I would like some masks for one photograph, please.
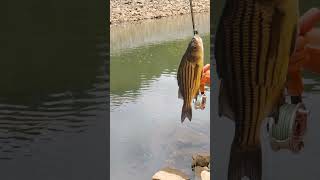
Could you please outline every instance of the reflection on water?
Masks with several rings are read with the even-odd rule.
[[[118,52],[122,50],[127,51],[147,44],[158,43],[162,43],[165,41],[170,41],[180,39],[185,39],[189,37],[193,34],[192,23],[190,15],[184,15],[180,16],[167,17],[161,19],[153,20],[147,20],[142,23],[136,24],[124,24],[117,26],[112,27],[110,30],[110,36],[111,52],[114,53]],[[200,14],[195,14],[195,25],[200,35],[209,33],[210,24],[209,21],[209,13],[202,13]]]
[[[154,24],[149,26],[143,24],[129,25],[133,27],[121,35],[114,33],[116,29],[111,30],[111,37],[117,39],[127,35],[133,30],[152,32],[153,29],[157,29],[154,34],[148,34],[146,39],[135,37],[134,41],[117,41],[125,44],[115,46],[123,48],[121,51],[115,50],[111,52],[111,58],[110,73],[111,79],[110,83],[111,109],[111,140],[110,144],[111,152],[111,179],[134,179],[138,180],[145,179],[150,179],[154,173],[165,166],[172,166],[181,169],[191,176],[191,158],[193,153],[200,152],[208,152],[210,144],[209,140],[209,117],[210,99],[207,100],[207,106],[205,110],[193,110],[193,118],[191,124],[188,120],[182,125],[180,121],[182,102],[178,97],[178,88],[176,76],[177,68],[182,57],[192,36],[192,26],[190,20],[176,21],[176,19],[167,18],[162,20],[167,26],[163,26],[158,19],[153,22],[146,22],[146,24]],[[204,41],[205,55],[205,61],[209,63],[209,47],[210,43],[208,31],[200,34]],[[209,19],[207,15],[206,20],[206,26],[209,27]],[[181,31],[188,32],[185,37]],[[171,31],[168,36],[167,31]],[[210,96],[209,91],[206,95]],[[124,47],[132,47],[127,49]]]

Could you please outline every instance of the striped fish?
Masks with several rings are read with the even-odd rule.
[[[245,175],[251,179],[261,179],[261,154],[260,131],[262,120],[269,116],[274,116],[277,122],[280,105],[284,103],[283,94],[285,86],[289,59],[295,48],[295,39],[297,35],[298,9],[298,0],[227,0],[218,26],[216,34],[215,49],[214,48],[217,67],[217,72],[220,80],[219,105],[219,116],[225,116],[235,121],[235,135],[231,149],[229,168],[229,179],[240,179]]]
[[[181,116],[181,123],[187,118],[191,121],[192,117],[192,100],[197,97],[200,87],[200,82],[203,71],[204,62],[203,59],[204,50],[203,49],[203,43],[201,37],[197,35],[195,35],[190,42],[186,51],[182,58],[178,70],[177,75],[178,87],[179,85],[178,97],[184,100],[183,104]]]

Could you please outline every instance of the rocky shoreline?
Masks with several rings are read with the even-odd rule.
[[[192,156],[192,162],[191,167],[195,174],[195,179],[199,180],[210,180],[210,154],[208,153],[197,153]],[[191,178],[182,171],[179,170],[172,167],[165,167],[160,170],[153,175],[152,180],[190,180],[193,178]]]
[[[162,17],[173,16],[177,15],[190,14],[190,7],[189,0],[110,0],[110,26],[114,25],[119,24],[126,22],[133,22],[140,21],[146,19],[157,19]],[[193,8],[193,12],[196,13],[209,12],[210,8],[210,0],[192,0]]]

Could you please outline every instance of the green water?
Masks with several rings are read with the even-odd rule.
[[[186,39],[163,43],[145,46],[137,49],[132,50],[128,50],[128,52],[120,53],[112,55],[110,68],[111,68],[110,74],[111,78],[110,83],[110,91],[112,97],[117,96],[126,96],[129,92],[133,97],[139,94],[139,90],[148,83],[151,83],[152,80],[160,78],[164,74],[170,75],[174,76],[182,56],[190,40],[190,38]],[[205,63],[209,63],[209,35],[203,36],[205,56]],[[118,101],[111,101],[116,105]]]
[[[192,28],[190,16],[177,17],[151,21],[133,25],[126,25],[126,31],[120,27],[112,27],[111,32],[111,61],[110,68],[111,124],[111,141],[110,145],[111,151],[111,180],[124,179],[151,179],[152,175],[160,169],[166,166],[171,166],[182,170],[191,176],[191,158],[193,153],[200,152],[209,152],[210,142],[209,136],[210,132],[209,112],[210,104],[210,97],[205,110],[193,110],[193,117],[192,122],[186,121],[182,125],[180,120],[182,100],[178,99],[178,89],[176,77],[176,72],[181,59],[192,36]],[[205,63],[209,63],[209,50],[210,46],[209,29],[209,14],[195,16],[198,29],[204,43]]]

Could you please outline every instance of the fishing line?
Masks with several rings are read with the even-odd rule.
[[[192,19],[193,31],[194,35],[198,34],[197,30],[195,29],[194,18],[192,4],[192,0],[189,0],[190,4],[191,14]]]

